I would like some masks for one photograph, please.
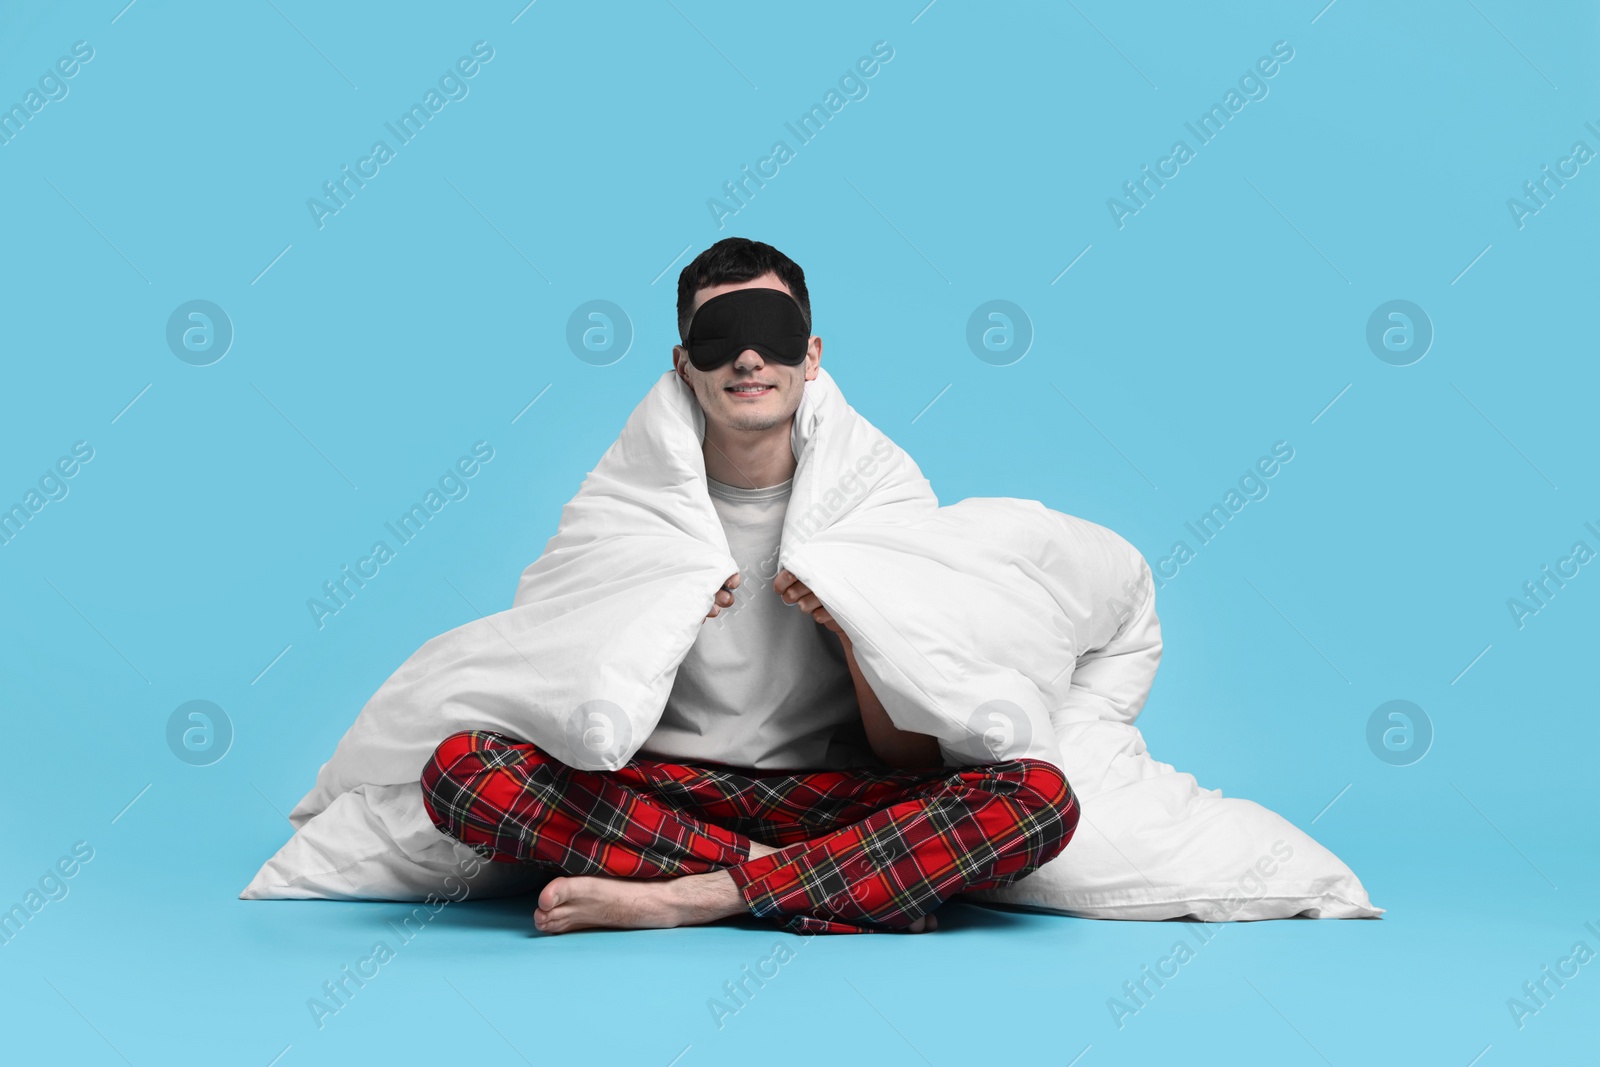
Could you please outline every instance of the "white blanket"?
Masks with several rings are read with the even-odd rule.
[[[821,369],[806,388],[791,433],[796,469],[778,562],[808,584],[852,638],[863,672],[898,728],[935,736],[952,766],[1031,756],[1062,767],[1084,806],[1085,824],[1060,859],[1009,889],[1068,880],[1045,895],[1000,891],[988,898],[1112,917],[1265,917],[1247,910],[1222,916],[1208,903],[1287,832],[1291,854],[1315,857],[1317,869],[1297,872],[1274,913],[1376,915],[1358,881],[1338,860],[1267,810],[1199,789],[1192,778],[1148,758],[1133,721],[1145,702],[1162,648],[1149,567],[1136,549],[1112,531],[1025,499],[973,498],[942,508],[913,459],[848,405],[830,375]],[[620,768],[644,742],[661,715],[676,674],[724,580],[738,569],[708,495],[702,452],[705,419],[691,391],[669,371],[655,385],[563,512],[557,533],[523,574],[511,608],[456,628],[425,643],[374,694],[290,818],[298,833],[243,894],[246,898],[307,897],[413,899],[444,890],[466,853],[428,825],[415,784],[435,745],[460,729],[491,729],[531,741],[569,766],[595,770]],[[1116,857],[1081,839],[1103,832],[1091,797],[1121,794],[1117,807],[1138,814],[1129,826],[1107,805]],[[473,885],[484,894],[515,890],[523,881],[497,863]],[[1223,849],[1195,843],[1200,830],[1231,838]],[[1217,871],[1194,867],[1197,850],[1216,856]],[[1249,806],[1225,814],[1211,802]]]

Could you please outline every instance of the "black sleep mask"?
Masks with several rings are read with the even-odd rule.
[[[732,362],[746,349],[753,349],[765,359],[791,366],[804,362],[809,342],[809,330],[804,314],[795,300],[782,291],[769,288],[744,288],[718,295],[702,304],[693,317],[685,344],[692,364],[700,371],[710,371]]]

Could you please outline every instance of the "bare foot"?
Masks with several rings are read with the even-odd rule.
[[[726,870],[665,880],[636,880],[597,876],[570,876],[553,879],[540,893],[534,919],[536,928],[545,933],[560,933],[590,928],[653,929],[702,924],[746,912],[747,906]]]

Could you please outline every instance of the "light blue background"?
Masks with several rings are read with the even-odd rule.
[[[95,56],[0,152],[4,416],[0,423],[0,504],[10,506],[80,439],[95,456],[0,554],[0,688],[7,740],[0,906],[10,907],[78,840],[95,855],[0,953],[7,1054],[87,1064],[427,1062],[807,1063],[1180,1062],[1534,1064],[1594,1055],[1600,963],[1589,964],[1519,1031],[1505,1003],[1600,924],[1594,820],[1596,567],[1586,567],[1519,630],[1505,603],[1600,523],[1593,441],[1598,164],[1589,164],[1519,229],[1505,202],[1580,139],[1600,151],[1596,8],[1575,3],[977,4],[948,0],[778,8],[697,1],[343,5],[98,2],[7,5],[0,15],[0,102],[10,106],[80,39]],[[425,639],[508,605],[571,494],[670,359],[677,271],[711,242],[734,233],[774,243],[806,268],[825,362],[854,406],[913,455],[946,503],[971,495],[1029,497],[1118,530],[1155,561],[1278,440],[1295,459],[1157,594],[1167,656],[1140,725],[1156,757],[1282,813],[1349,863],[1387,914],[1381,921],[1229,924],[1120,1031],[1105,1002],[1191,929],[948,906],[938,935],[794,940],[757,926],[534,938],[525,900],[450,906],[319,1031],[305,1002],[388,933],[403,905],[244,903],[235,896],[290,832],[284,819],[367,697]],[[305,604],[480,439],[495,459],[322,630]],[[320,231],[305,206],[480,39],[495,58]],[[1295,57],[1121,230],[1105,205],[1280,40]],[[878,42],[895,56],[722,230],[707,206]],[[192,698],[222,705],[237,734],[221,762],[189,767],[166,747],[167,717]],[[192,298],[223,306],[237,334],[220,363],[191,367],[166,347],[167,317]],[[1366,347],[1367,317],[1392,298],[1418,303],[1437,333],[1425,359],[1395,368]],[[1391,698],[1417,702],[1437,734],[1420,763],[1388,766],[1366,746],[1367,717]],[[997,368],[966,347],[967,316],[991,298],[1019,304],[1037,334],[1025,358]],[[592,298],[624,307],[637,336],[624,359],[596,368],[566,346],[568,316]],[[720,1031],[706,1002],[781,940],[805,947]]]

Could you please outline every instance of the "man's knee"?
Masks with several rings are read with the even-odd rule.
[[[450,816],[456,807],[455,800],[460,796],[462,764],[470,760],[477,763],[476,753],[478,746],[475,734],[469,731],[452,735],[437,746],[422,771],[420,784],[425,808],[433,824],[442,832],[454,836],[456,820]]]
[[[474,731],[463,731],[449,736],[435,748],[424,774],[425,779],[431,769],[436,775],[449,771],[464,757],[475,751],[479,747],[478,734]]]
[[[477,784],[484,774],[514,762],[520,765],[547,761],[548,757],[533,745],[487,731],[463,731],[450,736],[437,746],[421,774],[421,788],[425,808],[435,826],[442,832],[457,837],[461,818],[472,803]]]
[[[1023,807],[1030,822],[1038,828],[1040,840],[1038,844],[1045,854],[1041,862],[1052,858],[1064,849],[1075,832],[1079,819],[1078,801],[1064,773],[1055,765],[1043,760],[1026,758],[1013,761],[1020,766],[1018,786],[1012,798]]]

